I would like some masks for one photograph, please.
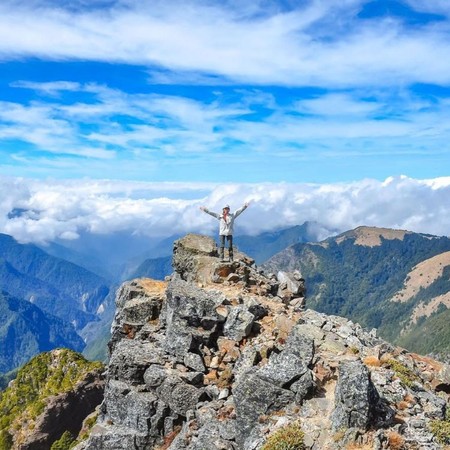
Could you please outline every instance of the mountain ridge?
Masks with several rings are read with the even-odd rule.
[[[84,342],[70,323],[63,322],[62,320],[43,311],[29,302],[24,300],[15,298],[4,291],[0,291],[0,373],[5,373],[24,364],[32,357],[38,353],[60,346],[70,347],[80,352],[85,346]]]
[[[317,243],[297,244],[277,254],[262,266],[268,271],[300,269],[309,287],[309,304],[317,310],[331,314],[338,314],[356,320],[365,326],[378,328],[382,337],[401,345],[405,344],[412,350],[416,349],[425,350],[417,341],[407,336],[412,333],[417,338],[414,324],[410,327],[411,317],[420,315],[424,318],[424,310],[433,314],[447,314],[447,296],[450,289],[447,273],[450,269],[450,260],[448,256],[450,249],[450,237],[373,227],[359,227]],[[445,344],[442,349],[444,358],[450,352],[450,333],[444,332],[443,340]],[[436,346],[431,346],[427,351],[432,352],[440,351]],[[409,294],[409,301],[392,301],[405,298]]]
[[[9,235],[0,234],[0,251],[3,259],[7,264],[1,273],[0,285],[12,295],[31,301],[37,306],[44,310],[65,320],[72,321],[78,330],[82,329],[89,321],[94,320],[97,309],[108,293],[108,282],[100,277],[79,266],[65,260],[51,256],[33,244],[21,244]],[[8,267],[13,269],[8,272]]]
[[[50,255],[34,244],[20,244],[11,236],[0,233],[0,290],[5,292],[2,298],[1,314],[3,318],[1,344],[4,351],[0,353],[0,373],[5,373],[20,366],[37,353],[59,346],[66,346],[80,352],[85,346],[84,338],[88,343],[96,338],[96,327],[91,327],[87,333],[86,328],[90,323],[98,323],[108,313],[103,310],[111,302],[108,281],[85,269],[72,263]],[[19,312],[10,310],[12,300]],[[26,319],[30,314],[37,319],[33,322]],[[62,335],[64,329],[67,336]],[[112,314],[107,319],[112,320]],[[17,351],[17,355],[10,354]]]
[[[95,408],[101,402],[103,395],[104,383],[102,375],[103,367],[100,363],[87,361],[79,354],[71,350],[58,348],[48,352],[41,353],[33,358],[23,367],[19,370],[17,376],[0,395],[0,450],[18,449],[18,448],[31,450],[48,449],[66,432],[75,437],[80,430],[83,421]]]
[[[303,309],[304,286],[298,273],[285,273],[277,278],[261,273],[250,257],[240,253],[233,262],[219,262],[216,243],[206,236],[187,235],[174,244],[174,272],[168,281],[141,279],[124,282],[117,294],[117,308],[109,346],[111,353],[107,372],[105,395],[96,424],[87,440],[78,444],[76,450],[124,449],[207,450],[269,450],[273,448],[294,448],[287,445],[295,438],[296,448],[308,450],[379,449],[443,449],[450,438],[446,413],[449,409],[450,367],[432,359],[409,353],[380,339],[375,330],[368,331],[348,319]]]

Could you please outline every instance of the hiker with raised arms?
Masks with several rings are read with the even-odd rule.
[[[222,210],[221,214],[210,211],[205,207],[200,207],[201,210],[219,220],[220,253],[221,261],[224,261],[224,257],[225,239],[228,243],[229,261],[233,261],[233,227],[235,219],[250,205],[246,202],[244,205],[233,213],[230,212],[230,205],[225,205]]]

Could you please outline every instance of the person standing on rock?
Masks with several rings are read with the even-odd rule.
[[[233,213],[230,212],[230,205],[225,205],[222,210],[222,213],[220,214],[210,211],[205,207],[199,207],[202,211],[214,217],[219,220],[220,251],[220,257],[222,261],[224,261],[224,257],[225,239],[228,243],[229,261],[233,261],[233,227],[235,219],[249,206],[249,203],[245,203],[244,205]]]

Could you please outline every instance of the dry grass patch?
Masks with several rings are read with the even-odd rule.
[[[354,442],[356,443],[351,443],[346,446],[346,450],[373,450],[373,445],[371,444],[361,444]]]
[[[164,294],[167,288],[168,283],[164,281],[155,280],[148,278],[139,278],[139,282],[149,293]]]
[[[403,437],[398,433],[394,431],[393,431],[388,434],[389,449],[394,450],[400,450],[404,449],[405,441]]]
[[[364,358],[363,362],[366,366],[375,367],[380,367],[381,365],[381,361],[375,356],[366,356],[368,357]]]
[[[405,401],[401,401],[396,404],[398,410],[402,411],[409,408],[410,405],[411,404]]]

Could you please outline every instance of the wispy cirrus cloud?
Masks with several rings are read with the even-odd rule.
[[[27,105],[11,102],[2,102],[0,114],[0,141],[14,140],[34,146],[35,152],[16,150],[10,157],[25,164],[55,166],[49,163],[48,153],[67,160],[68,156],[90,158],[92,173],[99,172],[114,177],[115,172],[134,177],[137,170],[147,167],[151,176],[164,172],[168,163],[181,174],[189,164],[196,179],[213,179],[220,174],[220,166],[229,167],[231,172],[250,166],[256,171],[269,166],[275,171],[277,165],[312,161],[321,164],[325,175],[331,158],[340,166],[346,156],[361,157],[366,161],[389,154],[393,164],[403,164],[407,155],[432,155],[436,158],[446,159],[445,146],[450,137],[450,126],[441,119],[450,113],[450,102],[425,99],[408,94],[408,102],[404,104],[403,93],[387,95],[376,90],[369,92],[347,91],[281,99],[275,94],[260,89],[249,90],[217,91],[208,101],[175,95],[130,93],[90,83],[86,84],[63,82],[41,83],[20,81],[15,88],[37,91],[41,96]],[[64,96],[66,91],[89,95],[89,101]],[[405,167],[399,166],[394,173],[405,172]],[[97,163],[91,160],[105,160],[107,166]],[[297,175],[292,171],[289,178],[294,181]],[[76,159],[71,163],[75,168],[80,162]],[[228,173],[224,171],[221,178],[225,180]]]
[[[78,91],[82,90],[81,84],[76,82],[62,81],[40,82],[36,82],[24,80],[19,80],[11,83],[11,87],[16,88],[21,88],[34,90],[50,96],[55,95],[59,95],[61,91]]]

